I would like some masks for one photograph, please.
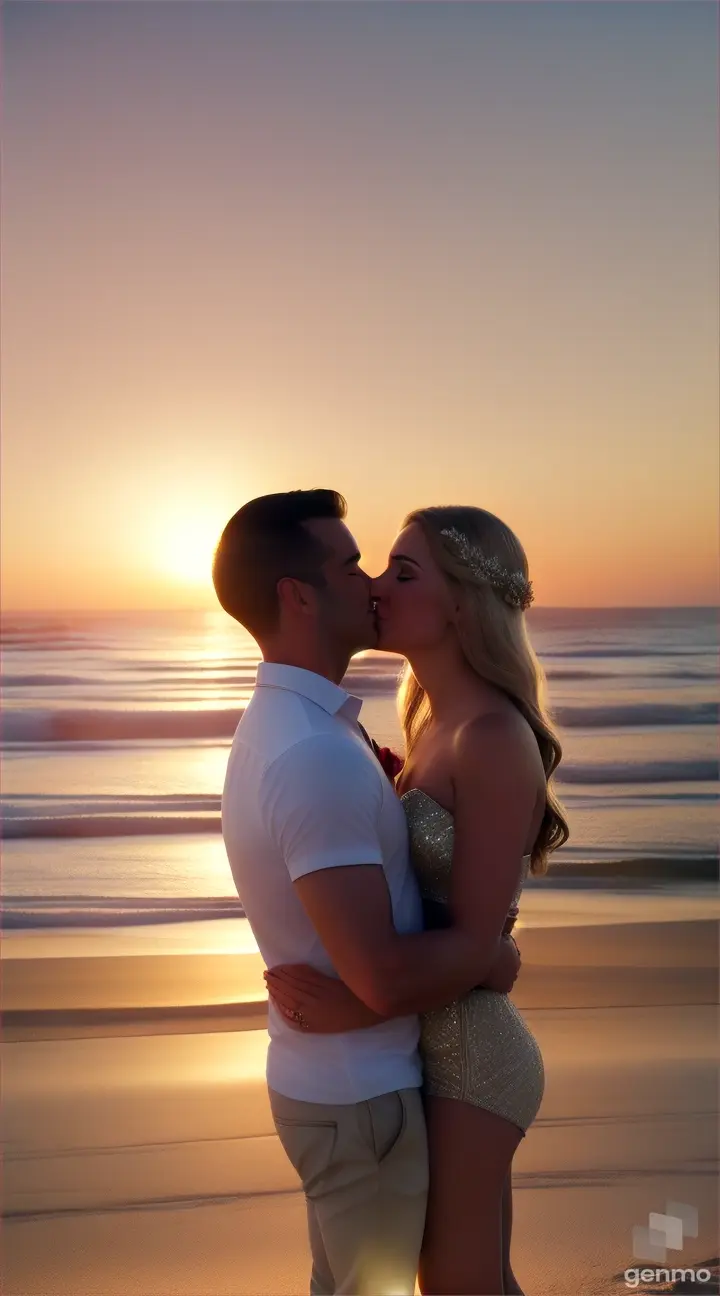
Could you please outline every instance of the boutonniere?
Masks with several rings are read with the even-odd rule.
[[[376,744],[376,755],[385,773],[391,782],[394,784],[397,777],[404,767],[404,759],[388,747],[379,748]]]

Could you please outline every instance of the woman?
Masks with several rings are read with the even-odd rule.
[[[533,599],[526,557],[516,536],[492,513],[469,508],[427,508],[409,514],[392,550],[387,571],[374,585],[381,648],[408,658],[399,698],[407,755],[396,785],[407,813],[411,857],[425,903],[427,925],[463,927],[492,949],[518,899],[527,872],[544,873],[549,853],[568,839],[567,824],[549,783],[562,751],[542,706],[543,677],[527,636],[523,613]],[[542,1059],[536,1042],[507,995],[478,988],[449,1006],[423,1014],[421,1035],[430,1155],[430,1194],[419,1276],[422,1292],[436,1295],[522,1293],[510,1265],[511,1165],[516,1148],[539,1109],[544,1083]],[[276,968],[266,975],[270,993],[288,1017],[299,1013],[307,1030],[346,1029],[367,1024],[367,1010],[348,990],[338,1022],[338,982],[294,970]]]

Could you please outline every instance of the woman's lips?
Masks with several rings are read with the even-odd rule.
[[[380,611],[377,600],[371,600],[371,614],[377,622],[381,621],[383,618],[382,614]]]

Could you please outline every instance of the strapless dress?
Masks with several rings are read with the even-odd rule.
[[[544,1069],[539,1046],[507,994],[476,988],[447,1006],[421,1015],[421,1050],[424,1066],[424,1085],[426,1094],[458,1099],[497,1114],[525,1132],[537,1114],[544,1092]],[[411,789],[401,797],[408,821],[411,861],[418,881],[426,912],[426,927],[447,925],[454,836],[453,815],[420,789]],[[530,857],[526,855],[515,901],[517,905],[529,867]]]

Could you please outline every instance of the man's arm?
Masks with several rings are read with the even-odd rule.
[[[297,892],[341,979],[365,1005],[382,1018],[430,1010],[448,1004],[481,982],[499,951],[500,936],[494,944],[491,961],[470,933],[455,929],[398,935],[393,926],[389,891],[381,868],[372,864],[313,872],[295,882]]]
[[[279,845],[298,895],[338,975],[370,1010],[382,1016],[395,1016],[447,1004],[483,980],[498,953],[502,923],[490,950],[480,948],[473,932],[456,928],[401,936],[395,931],[377,827],[383,792],[380,773],[363,757],[327,735],[308,738],[280,758],[271,769],[263,803],[272,835]]]
[[[490,923],[477,923],[474,904],[471,914],[453,914],[453,928],[400,936],[394,927],[377,828],[383,792],[377,771],[361,757],[352,762],[352,750],[325,735],[305,740],[279,761],[269,788],[267,813],[299,898],[340,979],[378,1016],[389,1017],[441,1007],[485,980],[499,957],[518,958],[514,951],[501,955],[511,942],[502,941],[502,926],[513,898],[518,868],[506,883],[508,898],[499,920],[495,921],[496,900]],[[481,894],[487,883],[487,871],[476,867]],[[473,898],[477,895],[478,881],[475,876]]]

